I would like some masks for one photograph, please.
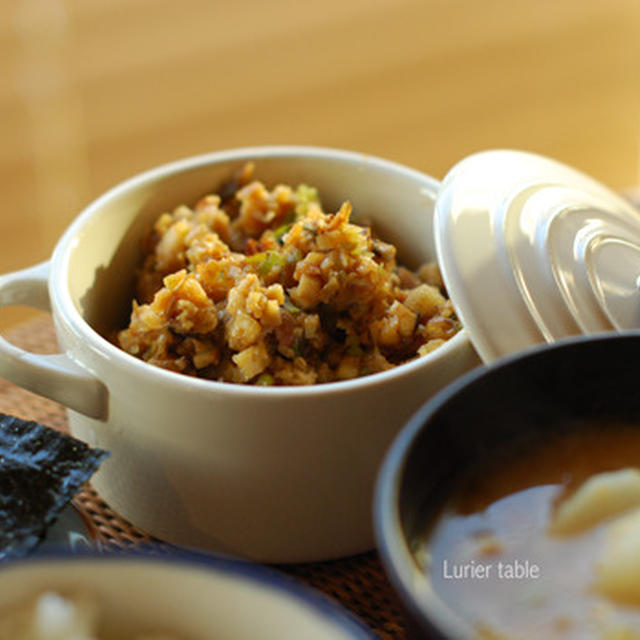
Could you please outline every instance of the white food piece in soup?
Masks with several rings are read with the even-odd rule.
[[[624,604],[640,604],[640,508],[612,523],[609,528],[603,553],[599,562],[596,567],[597,577],[597,587],[607,597]]]
[[[563,535],[570,535],[579,533],[600,523],[605,520],[622,513],[634,507],[640,506],[640,470],[633,468],[628,468],[617,471],[601,473],[591,477],[579,487],[577,491],[558,504],[549,529],[550,534]]]

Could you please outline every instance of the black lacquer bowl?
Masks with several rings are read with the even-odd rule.
[[[491,460],[496,450],[522,440],[538,440],[583,420],[615,424],[622,421],[640,426],[640,332],[621,333],[568,339],[551,346],[536,347],[465,375],[434,397],[417,412],[395,440],[379,473],[375,503],[375,526],[378,546],[387,574],[407,609],[411,637],[456,639],[476,638],[472,629],[433,589],[428,572],[420,569],[413,552],[428,523],[432,519],[466,470]]]

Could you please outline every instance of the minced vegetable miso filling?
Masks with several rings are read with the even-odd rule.
[[[325,212],[314,187],[278,185],[271,190],[253,178],[253,164],[247,164],[213,195],[205,195],[192,208],[184,205],[159,216],[143,243],[144,261],[139,273],[129,326],[117,334],[117,342],[123,350],[152,364],[181,373],[219,381],[265,385],[305,385],[343,380],[383,371],[431,352],[460,330],[460,323],[445,293],[436,263],[425,264],[414,273],[396,262],[396,247],[374,236],[370,227],[351,222],[352,205],[346,199],[337,212]],[[366,219],[366,211],[361,211],[358,219]]]

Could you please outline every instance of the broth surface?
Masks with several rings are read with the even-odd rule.
[[[600,593],[596,585],[596,568],[605,548],[609,528],[616,517],[609,518],[575,535],[552,535],[548,531],[557,502],[567,497],[587,479],[599,473],[640,466],[640,428],[622,425],[584,427],[556,436],[543,444],[535,444],[526,451],[503,452],[468,476],[442,512],[416,554],[430,577],[436,593],[475,628],[479,638],[587,640],[593,638],[612,640],[640,638],[640,592],[637,605],[615,603]]]

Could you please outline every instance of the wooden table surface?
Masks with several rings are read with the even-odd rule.
[[[112,184],[142,170],[185,155],[238,146],[277,143],[313,144],[353,149],[388,157],[441,178],[455,161],[480,148],[509,147],[533,150],[575,165],[615,188],[626,188],[639,183],[640,1],[631,0],[326,0],[322,2],[189,0],[1,0],[0,7],[0,179],[3,206],[0,215],[0,273],[47,259],[59,235],[84,206]],[[0,319],[5,325],[24,317],[24,311],[4,310]]]

